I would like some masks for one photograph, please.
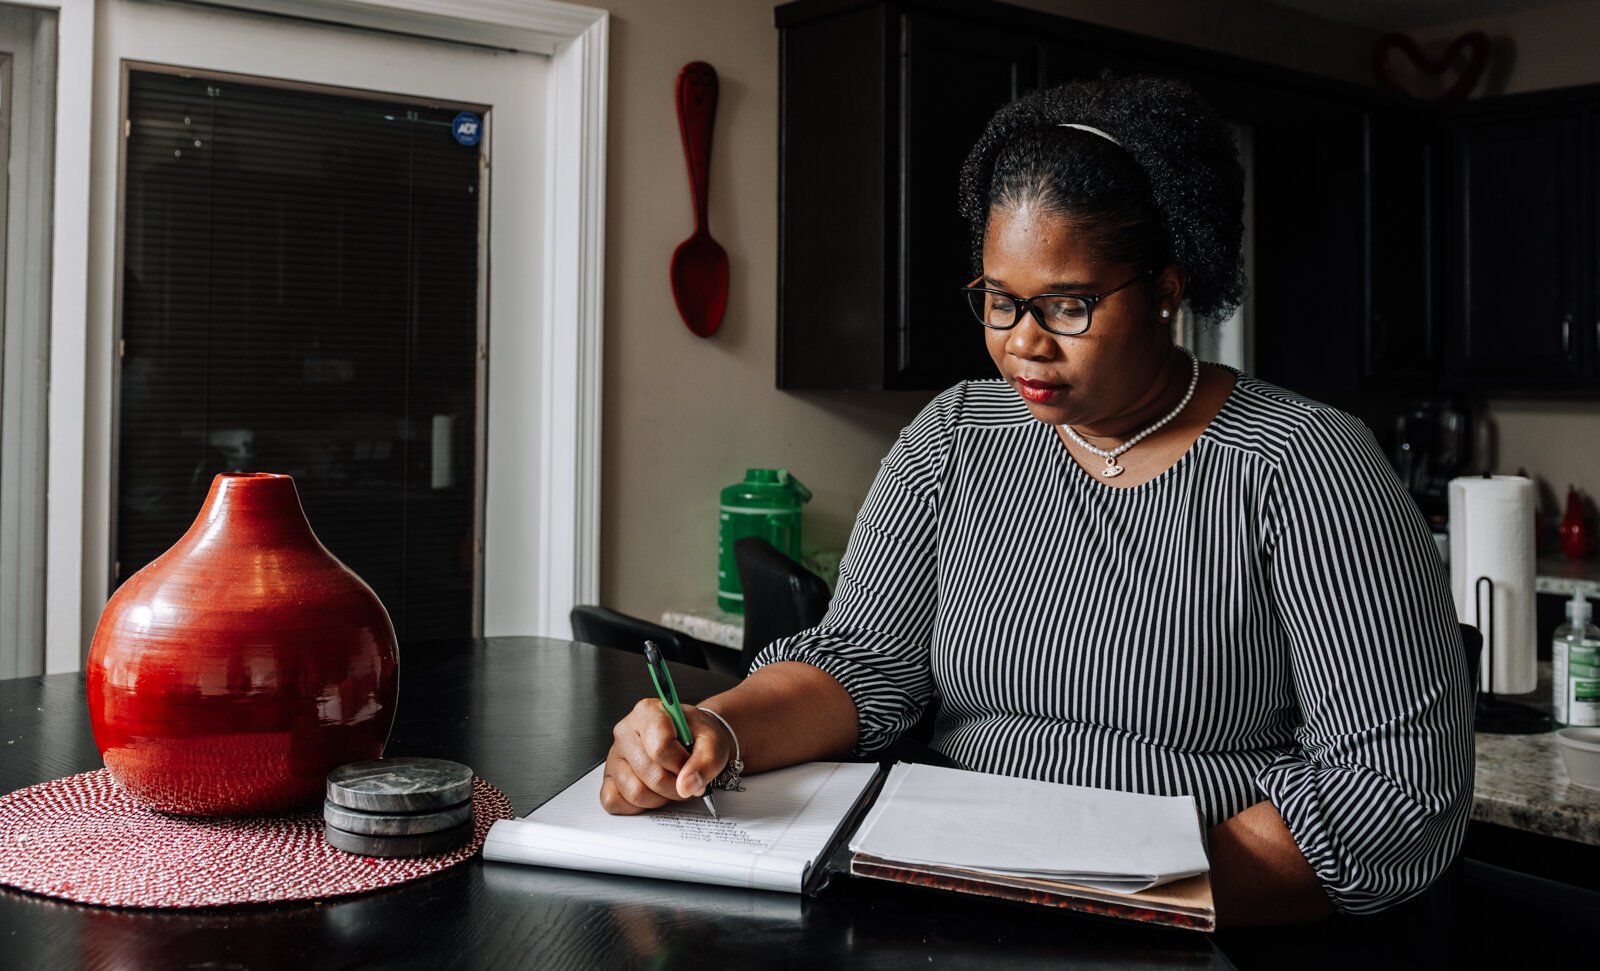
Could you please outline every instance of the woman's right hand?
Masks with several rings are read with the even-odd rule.
[[[607,757],[600,798],[603,808],[611,814],[633,815],[673,802],[702,795],[729,761],[731,742],[726,727],[694,706],[683,705],[683,712],[694,740],[690,752],[678,741],[673,723],[658,698],[644,698],[613,728],[613,744]]]

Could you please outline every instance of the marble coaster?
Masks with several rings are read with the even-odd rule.
[[[473,774],[470,768],[457,762],[429,758],[401,757],[352,763],[334,769],[327,777],[326,801],[342,808],[375,813],[409,813],[444,810],[471,799]]]
[[[470,821],[473,817],[473,804],[469,801],[442,810],[413,813],[374,813],[350,809],[327,801],[324,805],[324,820],[328,825],[353,834],[387,837],[418,835],[449,829]]]
[[[351,833],[329,824],[324,825],[324,837],[332,847],[352,854],[371,857],[407,857],[430,856],[459,848],[472,840],[475,825],[470,821],[447,830],[415,835],[386,837]]]

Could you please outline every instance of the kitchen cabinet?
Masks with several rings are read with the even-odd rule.
[[[890,236],[893,203],[889,189],[900,177],[888,137],[891,101],[898,91],[888,70],[895,25],[883,9],[860,8],[780,30],[780,121],[778,323],[777,387],[794,389],[821,388],[879,389],[885,387],[886,323],[895,319],[890,274],[899,241]]]
[[[901,387],[942,388],[964,378],[989,376],[994,372],[979,326],[956,291],[975,276],[967,225],[956,208],[958,177],[967,155],[996,109],[1038,86],[1038,45],[1026,37],[985,25],[908,13],[901,20],[901,121],[898,158],[903,189],[898,199],[894,233],[900,240],[895,269],[902,311],[895,314],[885,382]]]
[[[1239,104],[1233,113],[1251,127],[1254,264],[1250,282],[1255,342],[1255,370],[1259,377],[1359,413],[1367,401],[1361,386],[1361,328],[1366,306],[1363,191],[1365,113],[1360,105],[1327,96],[1266,94]]]
[[[1439,363],[1438,388],[1478,393],[1591,399],[1600,395],[1600,137],[1600,89],[1598,85],[1478,100],[1435,110],[1438,192],[1431,207],[1439,263],[1433,278]]]
[[[972,279],[966,228],[955,210],[960,165],[995,109],[1038,85],[1037,45],[984,22],[983,18],[937,17],[893,4],[833,4],[780,7],[780,226],[777,384],[782,388],[880,389],[944,387],[962,378],[985,376],[992,370],[978,329],[956,291]]]
[[[1444,132],[1445,194],[1441,211],[1444,227],[1445,365],[1448,382],[1457,387],[1498,391],[1548,391],[1581,388],[1595,377],[1591,364],[1593,303],[1589,293],[1596,275],[1586,271],[1588,239],[1595,227],[1584,173],[1586,112],[1569,107],[1530,113],[1505,113],[1492,104],[1493,113],[1452,122]]]
[[[1361,337],[1361,377],[1366,386],[1413,388],[1430,385],[1438,376],[1439,360],[1435,327],[1433,210],[1436,191],[1437,146],[1432,119],[1422,106],[1391,104],[1373,106],[1365,116],[1363,201],[1364,297]]]

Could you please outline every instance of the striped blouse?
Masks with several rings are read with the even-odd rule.
[[[1034,419],[1019,396],[1000,380],[962,383],[938,396],[901,434],[884,461],[854,526],[833,602],[820,626],[768,646],[755,666],[786,660],[811,664],[836,678],[856,702],[861,754],[881,749],[916,722],[937,694],[934,749],[970,769],[1075,784],[1159,794],[1192,794],[1211,826],[1266,798],[1275,806],[1339,912],[1374,912],[1422,891],[1440,874],[1460,846],[1470,808],[1473,772],[1472,697],[1448,584],[1424,523],[1364,425],[1350,415],[1242,375],[1219,413],[1174,467],[1133,488],[1110,488],[1075,464],[1051,426]]]

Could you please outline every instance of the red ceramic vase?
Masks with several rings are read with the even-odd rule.
[[[305,518],[292,477],[259,473],[218,475],[195,522],[174,546],[128,580],[113,594],[99,621],[88,658],[87,691],[94,739],[112,776],[131,794],[159,811],[196,816],[262,815],[308,806],[323,797],[326,773],[340,764],[380,757],[392,726],[398,691],[398,655],[389,615],[371,589],[321,545]]]

